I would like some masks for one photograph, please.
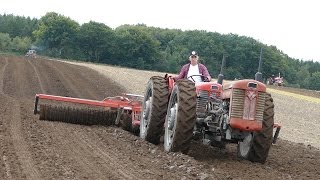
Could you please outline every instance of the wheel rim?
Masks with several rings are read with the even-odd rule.
[[[239,153],[241,157],[246,158],[248,156],[251,146],[252,142],[251,144],[253,138],[252,135],[252,133],[249,133],[244,139],[242,142],[239,142]]]
[[[148,94],[148,95],[144,104],[143,110],[142,113],[142,121],[140,122],[141,124],[140,133],[141,137],[145,137],[146,136],[146,132],[148,128],[149,124],[150,117],[151,113],[152,103],[152,95],[151,90]]]
[[[168,111],[166,119],[165,128],[165,135],[164,140],[165,149],[166,151],[170,151],[170,148],[174,137],[176,125],[177,114],[178,108],[178,104],[175,96],[170,108]]]

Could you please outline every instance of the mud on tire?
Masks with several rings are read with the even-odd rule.
[[[157,76],[152,76],[149,81],[145,93],[143,103],[143,107],[140,122],[140,137],[147,141],[148,141],[154,144],[159,144],[160,140],[160,136],[162,135],[164,124],[167,107],[168,101],[168,97],[169,93],[167,81],[163,77]]]
[[[273,99],[269,93],[266,93],[265,98],[265,104],[263,118],[262,130],[253,134],[253,138],[252,143],[249,154],[248,159],[249,160],[253,162],[256,162],[265,163],[266,160],[268,156],[269,150],[272,144],[273,135],[274,115],[274,106]]]
[[[167,113],[165,124],[164,146],[165,150],[171,152],[182,151],[183,153],[187,153],[189,149],[191,138],[192,140],[194,126],[196,121],[196,92],[195,88],[194,83],[188,80],[181,80],[176,82],[170,97]]]

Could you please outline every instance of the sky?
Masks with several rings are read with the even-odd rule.
[[[81,24],[93,21],[103,23],[112,28],[127,24],[144,24],[155,27],[186,30],[203,30],[225,34],[231,33],[251,37],[265,44],[275,46],[290,57],[305,60],[309,60],[320,61],[320,50],[319,46],[320,42],[320,1],[316,0],[196,0],[198,1],[185,0],[81,0],[83,1],[65,0],[0,0],[0,14],[10,14],[40,19],[43,16],[48,12],[55,12],[71,18]]]

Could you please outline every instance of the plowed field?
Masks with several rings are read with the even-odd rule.
[[[56,61],[41,59],[27,59],[23,57],[5,56],[0,56],[0,179],[28,179],[32,180],[41,179],[320,179],[320,144],[319,140],[320,128],[320,120],[313,118],[319,114],[319,104],[311,102],[301,102],[301,99],[287,98],[278,94],[273,94],[276,107],[276,118],[281,119],[288,128],[284,128],[277,144],[272,146],[266,164],[253,163],[237,158],[235,145],[229,145],[224,150],[205,146],[194,142],[188,155],[177,153],[167,153],[163,151],[162,145],[154,145],[146,142],[134,135],[117,127],[111,126],[93,125],[89,126],[60,122],[40,121],[38,115],[33,115],[34,97],[35,93],[42,93],[100,100],[108,96],[114,96],[124,92],[130,92],[138,86],[142,86],[129,78],[134,78],[139,82],[139,76],[133,77],[122,70],[118,72],[102,73],[87,67]],[[126,84],[118,83],[117,78],[122,78]],[[291,106],[288,110],[288,101]],[[114,73],[118,74],[115,78]]]

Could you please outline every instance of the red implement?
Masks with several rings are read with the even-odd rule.
[[[139,120],[142,107],[142,102],[143,96],[132,94],[123,94],[123,96],[108,97],[101,101],[86,99],[67,97],[51,95],[43,94],[36,94],[35,99],[34,115],[39,113],[38,106],[40,100],[47,100],[57,102],[64,102],[69,103],[86,105],[96,107],[105,107],[106,111],[111,108],[112,109],[116,109],[118,110],[118,114],[116,120],[120,121],[119,120],[120,116],[124,113],[125,113],[131,116],[132,126],[135,127],[139,127],[140,125],[140,120]]]

